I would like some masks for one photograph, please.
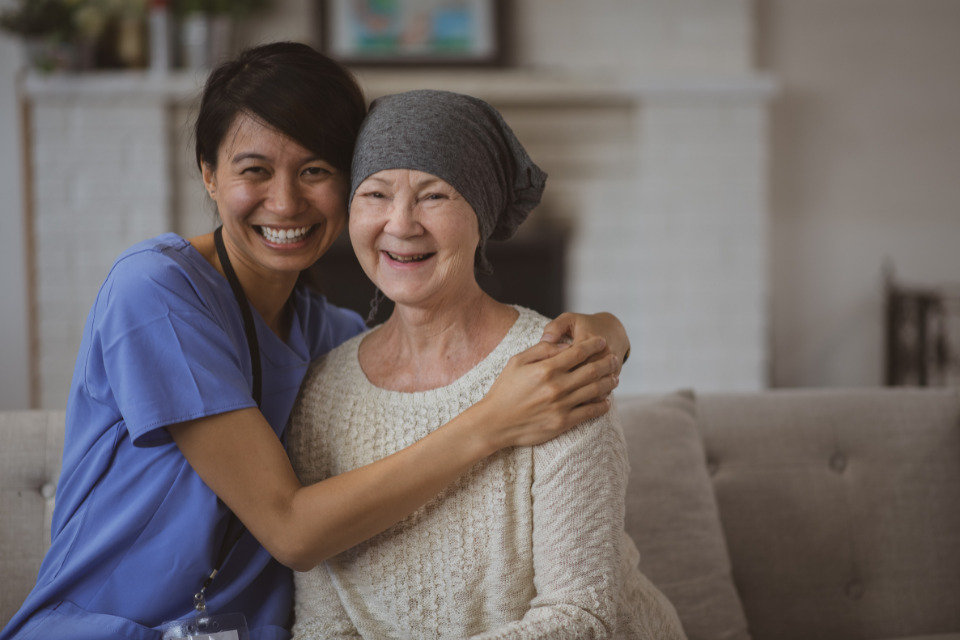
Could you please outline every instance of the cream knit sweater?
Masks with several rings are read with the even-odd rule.
[[[623,530],[624,494],[628,469],[622,430],[613,412],[542,445],[504,450],[481,462],[419,510],[381,534],[333,558],[309,572],[295,574],[296,608],[295,638],[309,640],[335,638],[397,639],[532,638],[646,638],[661,640],[684,637],[672,607],[638,570],[638,551]],[[520,316],[503,341],[470,372],[446,387],[415,393],[395,392],[375,387],[366,379],[357,359],[361,335],[338,347],[310,369],[293,414],[289,445],[293,466],[306,484],[373,462],[415,442],[474,404],[486,393],[511,356],[539,341],[546,318],[519,307]]]

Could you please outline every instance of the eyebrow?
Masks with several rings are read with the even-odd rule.
[[[417,189],[428,188],[437,185],[447,186],[448,187],[455,190],[455,188],[441,178],[432,175],[428,178],[426,178],[413,184],[413,188]],[[364,182],[375,182],[382,185],[391,186],[394,181],[373,175],[364,180]]]
[[[251,160],[270,161],[269,157],[263,154],[255,152],[243,152],[236,155],[231,158],[231,163],[234,164],[247,160]],[[313,162],[323,162],[327,164],[331,164],[330,162],[317,155],[310,155],[301,160],[300,164],[305,164]]]
[[[231,163],[235,164],[245,160],[251,159],[258,160],[267,160],[267,157],[261,154],[254,152],[246,152],[235,155],[231,159]]]

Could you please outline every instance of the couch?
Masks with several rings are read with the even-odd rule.
[[[690,640],[960,640],[960,389],[773,390],[755,393],[696,394],[686,391],[658,396],[624,396],[616,400],[632,462],[626,516],[627,529],[640,548],[642,570],[673,601]],[[0,626],[6,623],[31,586],[46,546],[62,445],[63,413],[55,411],[0,412]]]

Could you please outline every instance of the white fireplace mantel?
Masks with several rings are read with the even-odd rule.
[[[474,95],[496,104],[513,106],[559,104],[621,104],[665,100],[766,100],[774,97],[778,89],[775,79],[765,74],[671,75],[667,77],[577,73],[534,69],[409,70],[376,68],[354,70],[369,98],[419,88],[436,88]],[[24,85],[25,95],[33,101],[60,100],[93,101],[163,101],[182,104],[191,102],[198,96],[205,78],[205,73],[184,71],[162,74],[124,71],[53,75],[27,75]]]

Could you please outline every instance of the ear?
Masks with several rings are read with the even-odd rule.
[[[215,168],[209,163],[204,160],[201,160],[201,170],[204,186],[211,198],[214,198],[216,193],[216,175]]]

